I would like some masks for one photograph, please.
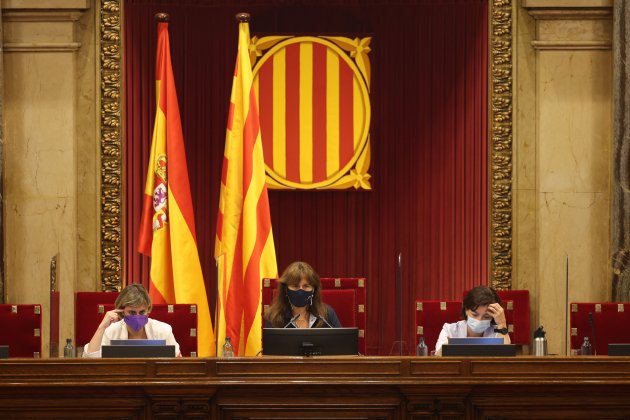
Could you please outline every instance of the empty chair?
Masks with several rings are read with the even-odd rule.
[[[41,305],[37,304],[0,304],[0,338],[0,345],[9,346],[9,353],[10,357],[37,358],[41,357]]]
[[[589,337],[596,354],[601,355],[608,355],[608,344],[614,343],[618,344],[625,343],[630,343],[630,328],[627,327],[630,323],[630,303],[588,302],[570,303],[570,336],[571,349],[580,349],[585,337]]]

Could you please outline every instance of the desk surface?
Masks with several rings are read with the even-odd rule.
[[[140,418],[195,416],[210,418],[310,418],[305,413],[317,413],[316,418],[414,418],[418,417],[481,418],[496,416],[503,418],[627,418],[630,414],[630,357],[586,357],[442,358],[432,357],[269,357],[222,359],[211,358],[137,359],[0,359],[0,417],[22,418],[67,418],[68,412],[79,417],[105,413],[107,417]]]

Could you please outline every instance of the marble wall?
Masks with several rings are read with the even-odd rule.
[[[610,263],[610,164],[612,96],[611,10],[612,2],[582,0],[578,2],[525,0],[519,14],[517,37],[518,59],[517,88],[516,169],[515,195],[516,232],[515,242],[521,245],[516,253],[515,288],[527,288],[533,292],[532,304],[534,325],[544,325],[548,333],[550,353],[566,353],[565,313],[566,279],[568,270],[568,301],[607,301],[611,300]]]
[[[5,89],[4,214],[6,225],[5,233],[6,301],[13,303],[43,303],[43,354],[48,355],[49,317],[49,283],[50,261],[53,256],[58,255],[58,285],[60,293],[60,339],[74,336],[74,291],[83,288],[93,290],[97,273],[95,239],[98,231],[96,206],[97,200],[96,105],[95,28],[94,15],[87,0],[5,0],[2,4]]]

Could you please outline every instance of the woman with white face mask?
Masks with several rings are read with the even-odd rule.
[[[445,323],[436,344],[435,355],[441,355],[442,345],[448,343],[448,339],[452,337],[502,337],[505,344],[510,344],[506,320],[504,311],[501,305],[501,301],[498,295],[494,289],[484,286],[477,286],[469,291],[464,299],[462,307],[462,316],[463,320],[455,323]]]

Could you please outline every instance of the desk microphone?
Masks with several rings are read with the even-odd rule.
[[[597,355],[596,339],[595,330],[595,326],[594,322],[593,313],[589,312],[588,316],[589,324],[590,326],[593,339],[593,343],[594,355]]]
[[[324,322],[329,328],[333,328],[331,324],[322,316],[318,314],[314,316],[318,319]]]
[[[298,315],[293,316],[289,321],[283,328],[287,328],[290,325],[296,320],[299,318],[300,314],[296,314]]]

